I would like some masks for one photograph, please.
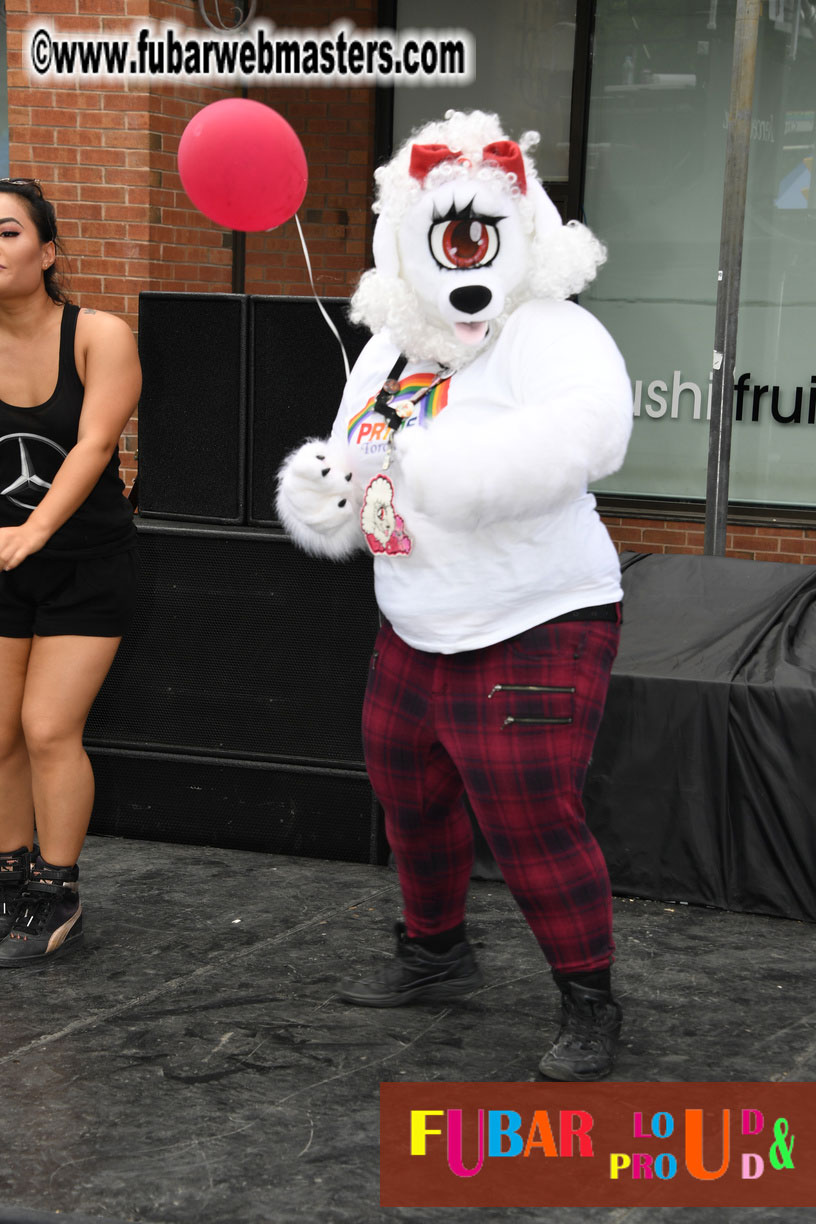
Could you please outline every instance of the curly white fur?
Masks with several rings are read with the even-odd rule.
[[[387,277],[373,269],[364,273],[352,300],[350,316],[353,322],[362,323],[374,332],[387,329],[398,348],[410,361],[429,360],[452,370],[460,368],[471,360],[477,350],[467,347],[458,341],[449,326],[438,324],[429,318],[420,299],[408,282],[399,277]],[[506,319],[508,312],[504,312],[492,325],[498,332]]]
[[[375,268],[364,273],[351,300],[350,318],[375,332],[387,328],[397,346],[410,360],[433,360],[451,369],[462,368],[486,345],[474,347],[461,343],[448,325],[431,314],[405,278],[397,250],[397,233],[408,212],[422,202],[424,196],[447,184],[499,187],[513,202],[521,228],[530,241],[526,277],[507,298],[503,311],[491,321],[487,343],[492,343],[513,311],[527,299],[565,300],[590,284],[606,257],[605,248],[589,229],[576,221],[563,225],[541,184],[530,153],[538,141],[538,133],[528,132],[519,139],[527,183],[527,193],[521,193],[514,175],[481,160],[484,146],[506,138],[497,115],[480,112],[448,112],[444,121],[427,124],[412,135],[387,165],[376,170],[377,194],[373,210],[380,214],[375,233]],[[434,167],[420,183],[408,172],[413,144],[441,144],[462,155],[465,161],[446,161]]]
[[[444,120],[431,122],[416,130],[404,143],[387,164],[375,170],[377,189],[372,211],[387,215],[395,228],[410,207],[417,203],[423,193],[453,179],[463,179],[500,183],[517,199],[520,211],[528,226],[532,231],[532,211],[518,187],[514,177],[492,164],[482,164],[482,151],[485,146],[506,138],[497,115],[479,111],[461,112],[449,110]],[[441,144],[460,154],[470,162],[470,166],[457,162],[444,162],[433,168],[422,183],[410,175],[411,150],[414,144]],[[528,182],[537,176],[534,164],[529,155],[540,139],[536,132],[527,132],[519,140]]]

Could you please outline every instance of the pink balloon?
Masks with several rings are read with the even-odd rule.
[[[308,181],[307,163],[300,140],[284,118],[269,106],[247,99],[229,97],[206,106],[189,121],[181,137],[178,153],[178,167],[184,189],[196,208],[219,226],[242,231],[264,231],[279,225],[293,216],[304,198]]]

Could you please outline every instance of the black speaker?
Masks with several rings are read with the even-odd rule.
[[[365,773],[258,761],[89,747],[96,783],[96,798],[90,832],[95,834],[375,864],[383,864],[387,856],[379,809]]]
[[[139,349],[143,373],[143,389],[139,407],[139,503],[142,516],[239,525],[245,521],[246,447],[246,376],[248,312],[246,295],[142,292],[139,299]]]
[[[312,297],[257,297],[250,298],[249,523],[260,525],[276,525],[274,502],[277,471],[286,455],[308,436],[327,437],[334,421],[345,386],[345,371],[338,343]],[[371,335],[366,329],[352,325],[347,318],[348,302],[344,299],[323,299],[322,304],[339,332],[351,366]]]
[[[361,739],[361,713],[371,649],[378,625],[370,561],[362,556],[340,565],[307,557],[279,531],[138,520],[140,577],[135,619],[91,712],[85,732],[98,779],[92,831],[366,861],[380,861],[379,812],[365,772]]]

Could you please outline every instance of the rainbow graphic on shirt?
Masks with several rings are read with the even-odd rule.
[[[358,430],[357,442],[380,440],[385,440],[390,432],[388,425],[375,407],[377,395],[373,395],[367,402],[363,409],[354,415],[348,423],[348,435],[349,442]],[[448,378],[427,392],[415,405],[416,420],[420,426],[439,415],[447,405],[450,382]],[[422,373],[412,375],[400,380],[400,389],[391,400],[392,407],[409,400],[418,393],[429,387],[438,375],[431,373]]]

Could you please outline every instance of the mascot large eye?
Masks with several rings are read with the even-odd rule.
[[[439,266],[451,269],[470,269],[486,265],[494,260],[499,248],[499,236],[497,226],[474,219],[442,220],[431,227],[429,238],[432,253]]]

